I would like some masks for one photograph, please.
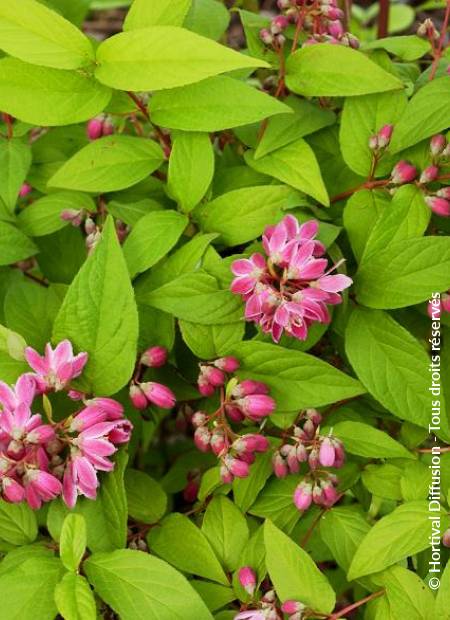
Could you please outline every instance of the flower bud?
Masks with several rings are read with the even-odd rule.
[[[238,578],[241,585],[250,596],[254,596],[253,595],[255,591],[257,581],[256,574],[250,566],[245,566],[239,570],[238,574]]]
[[[335,450],[331,440],[329,437],[325,437],[322,441],[320,446],[319,455],[319,460],[320,464],[324,467],[333,467],[335,460]]]
[[[305,446],[301,443],[300,442],[297,446],[296,451],[296,457],[299,462],[306,462],[308,459],[308,454]]]
[[[433,156],[437,156],[441,154],[444,150],[447,144],[446,137],[442,134],[437,134],[431,138],[430,145],[430,151]]]
[[[278,15],[272,20],[271,25],[271,30],[272,34],[278,34],[282,32],[289,25],[289,21],[287,17],[283,15]]]
[[[339,497],[338,493],[332,483],[328,481],[322,483],[323,499],[323,503],[326,507],[330,507],[335,504]]]
[[[233,444],[234,449],[238,452],[264,452],[268,450],[270,446],[269,440],[265,437],[261,435],[257,434],[249,434],[241,437]]]
[[[312,498],[313,502],[317,505],[321,505],[322,504],[324,500],[324,496],[323,491],[320,484],[319,483],[315,483],[315,484],[312,491]]]
[[[435,213],[440,216],[446,217],[450,217],[450,202],[443,198],[436,196],[426,196],[425,201],[430,208]]]
[[[415,167],[411,164],[406,161],[402,160],[398,162],[392,171],[391,175],[391,179],[392,183],[399,185],[412,182],[417,176],[417,171]]]
[[[84,216],[84,209],[75,209],[69,208],[63,210],[60,215],[61,220],[70,222],[74,227],[80,226]]]
[[[226,380],[225,375],[223,371],[217,368],[210,366],[201,366],[201,374],[205,379],[208,383],[215,387],[219,387],[223,386]]]
[[[198,480],[194,479],[188,481],[183,491],[183,497],[186,502],[190,503],[194,503],[197,499],[199,489],[199,485]]]
[[[215,391],[215,390],[214,386],[209,383],[202,374],[199,378],[198,381],[198,389],[201,395],[205,397],[208,397],[213,395]]]
[[[316,432],[316,426],[313,421],[308,419],[303,425],[303,430],[306,434],[308,438],[312,439],[315,436]]]
[[[233,482],[234,478],[234,476],[230,471],[226,465],[222,465],[220,469],[220,477],[223,483],[225,484],[229,484]]]
[[[249,464],[246,462],[237,458],[227,455],[224,461],[227,467],[232,474],[236,477],[241,478],[246,478],[249,474]]]
[[[289,601],[286,601],[282,604],[281,609],[284,613],[291,615],[302,611],[305,609],[305,606],[301,603],[297,601],[291,600],[287,600]]]
[[[135,408],[141,410],[145,409],[148,405],[147,399],[145,395],[139,386],[134,384],[130,386],[129,395],[132,403]]]
[[[229,356],[217,359],[213,363],[216,367],[225,372],[229,373],[233,373],[238,369],[240,365],[239,361],[236,358]]]
[[[419,182],[422,184],[428,183],[434,181],[437,177],[439,173],[439,169],[436,165],[431,165],[426,168],[423,171],[420,177]]]
[[[202,426],[206,423],[207,419],[207,415],[203,412],[202,411],[198,411],[193,414],[193,415],[191,419],[193,426],[198,427]]]
[[[255,394],[268,394],[269,390],[266,384],[258,381],[250,380],[243,380],[234,387],[232,391],[232,396],[236,398],[241,398],[248,395]]]
[[[237,423],[242,422],[245,418],[245,417],[241,410],[237,407],[230,405],[226,405],[225,407],[225,411],[227,416],[232,422]]]
[[[208,452],[210,449],[211,438],[211,434],[209,430],[203,426],[199,426],[196,430],[194,434],[194,442],[196,446],[200,451],[204,452]]]
[[[103,120],[102,132],[102,136],[106,136],[110,135],[114,133],[114,126],[111,121],[110,117],[106,117],[104,121]]]
[[[211,448],[215,455],[219,456],[227,450],[229,446],[228,440],[223,430],[221,429],[215,429],[212,434],[211,439]]]
[[[297,487],[294,494],[294,503],[298,510],[303,511],[307,510],[310,506],[312,502],[312,487],[310,483],[305,482],[301,482]]]
[[[32,186],[27,183],[23,183],[19,191],[19,197],[22,198],[29,194],[32,190]]]
[[[332,21],[329,23],[327,28],[330,35],[337,39],[340,39],[344,34],[344,29],[341,22],[337,20],[336,21]]]
[[[445,547],[450,548],[450,528],[448,528],[444,533],[443,537],[442,538],[442,542]]]
[[[315,446],[311,451],[308,458],[308,462],[310,469],[317,469],[320,463],[319,456],[319,449]]]
[[[392,124],[386,124],[379,130],[378,135],[378,143],[380,148],[385,148],[390,142],[392,135],[394,127]]]
[[[445,199],[450,200],[450,186],[449,186],[439,189],[436,193],[436,195]]]
[[[253,394],[238,400],[236,402],[246,416],[255,421],[259,421],[260,419],[269,415],[275,410],[275,402],[269,395]]]
[[[430,18],[426,18],[418,27],[416,32],[419,37],[428,38],[435,40],[439,40],[440,34],[435,27],[433,22]]]
[[[275,476],[278,478],[285,478],[288,474],[288,468],[286,462],[279,452],[275,452],[272,460],[272,464]]]
[[[292,446],[291,445],[290,450],[288,455],[287,453],[286,460],[289,470],[289,472],[292,474],[298,473],[300,468],[300,464],[297,458],[297,448],[296,446]]]
[[[154,368],[161,367],[165,365],[167,361],[168,353],[166,348],[162,346],[155,346],[147,349],[142,355],[140,360],[143,365]]]
[[[103,131],[103,117],[97,117],[88,121],[86,129],[87,135],[90,140],[94,140],[98,139],[102,137]]]
[[[159,407],[169,409],[175,406],[176,398],[173,392],[167,387],[159,383],[153,382],[140,383],[140,387],[149,401]]]
[[[314,409],[307,409],[306,412],[306,418],[312,421],[315,426],[317,426],[321,423],[322,419],[322,416],[318,410]]]
[[[264,29],[261,29],[259,34],[260,38],[264,44],[269,45],[273,44],[273,36],[270,31],[266,28],[262,28]]]

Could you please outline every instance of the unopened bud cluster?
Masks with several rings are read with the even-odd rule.
[[[373,151],[377,153],[385,149],[390,143],[394,127],[392,124],[386,124],[375,134],[369,138],[369,148]]]
[[[152,381],[144,382],[140,382],[136,376],[130,387],[129,393],[130,399],[134,407],[139,410],[147,409],[151,404],[166,409],[170,409],[174,407],[176,401],[176,397],[170,388],[160,383]],[[167,350],[163,347],[159,346],[149,347],[141,356],[138,365],[138,371],[144,366],[152,368],[160,367],[166,364],[168,356]]]
[[[86,132],[89,140],[96,140],[102,137],[110,135],[114,133],[114,127],[112,123],[111,119],[108,115],[102,114],[88,121],[86,128]]]
[[[330,435],[325,436],[320,434],[321,415],[316,409],[308,409],[304,415],[302,426],[294,426],[291,437],[274,453],[273,460],[274,473],[279,479],[291,474],[299,473],[301,465],[304,464],[309,468],[309,472],[297,487],[294,494],[294,502],[298,509],[302,511],[307,510],[312,503],[327,507],[333,505],[338,499],[336,488],[339,479],[333,474],[320,468],[339,468],[343,465],[345,458],[343,446],[340,440]]]
[[[439,175],[441,165],[446,163],[450,157],[450,144],[442,133],[433,136],[430,142],[430,152],[433,163],[424,170],[420,178],[420,184],[431,183],[437,179]],[[450,217],[450,186],[444,186],[425,196],[425,201],[434,213],[443,217]]]

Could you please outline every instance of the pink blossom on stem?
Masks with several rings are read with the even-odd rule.
[[[446,217],[450,217],[450,201],[445,199],[438,196],[426,196],[425,201],[434,213],[440,216]]]
[[[19,197],[22,198],[28,195],[32,190],[32,186],[27,183],[23,183],[19,191]]]
[[[395,127],[391,124],[386,124],[379,130],[378,135],[378,144],[380,148],[384,148],[389,145],[392,135],[394,128]]]
[[[145,383],[141,383],[140,386],[148,401],[162,408],[171,409],[175,405],[176,397],[170,388],[159,383],[153,382],[147,382]]]
[[[305,482],[301,482],[297,487],[294,494],[294,503],[298,510],[303,511],[307,510],[310,506],[312,502],[312,487],[310,483]]]
[[[262,394],[252,394],[236,401],[236,403],[247,417],[255,421],[257,421],[271,414],[275,410],[276,404],[274,400],[270,396]]]
[[[431,165],[424,169],[420,176],[419,181],[421,184],[425,184],[434,181],[438,176],[439,172],[439,168],[435,165]]]
[[[255,571],[249,566],[245,566],[240,569],[238,573],[238,578],[241,585],[246,591],[252,597],[256,588],[257,579]]]
[[[69,340],[64,340],[53,349],[50,344],[46,345],[44,356],[40,356],[35,350],[30,347],[26,347],[25,352],[25,357],[27,362],[36,373],[34,376],[39,388],[43,391],[53,390],[58,391],[64,388],[73,379],[79,376],[87,362],[88,358],[88,353],[80,353],[74,357],[73,352],[72,345]]]
[[[400,185],[412,182],[416,178],[417,174],[417,169],[411,164],[404,160],[399,161],[392,171],[391,176],[391,180],[393,184]]]
[[[218,358],[213,362],[215,366],[225,372],[229,373],[233,373],[238,369],[240,365],[239,361],[235,358],[231,356],[226,356],[228,357]]]
[[[28,469],[25,474],[23,479],[24,481],[25,499],[32,509],[39,509],[43,502],[49,501],[55,498],[61,493],[62,487],[61,483],[56,477],[49,473],[36,469]]]
[[[430,151],[433,156],[440,155],[444,150],[447,144],[446,137],[442,134],[437,134],[431,138],[430,145]]]
[[[140,360],[143,365],[150,367],[155,368],[164,366],[167,362],[168,357],[168,353],[166,348],[161,346],[155,346],[147,349],[142,355]]]

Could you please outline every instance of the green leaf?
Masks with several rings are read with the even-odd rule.
[[[391,244],[396,242],[419,237],[426,231],[431,217],[431,209],[425,204],[423,193],[419,188],[409,183],[397,190],[388,209],[384,209],[380,214],[373,228],[368,237],[363,257],[363,264],[370,255],[385,249]]]
[[[150,550],[180,570],[213,580],[228,586],[228,580],[218,560],[208,539],[202,531],[184,515],[179,513],[173,513],[164,519],[161,525],[151,529],[147,538]]]
[[[439,237],[433,236],[429,237],[404,240],[393,243],[386,248],[371,255],[358,272],[355,281],[357,298],[360,303],[369,307],[381,309],[401,308],[428,300],[433,292],[444,292],[450,288],[450,239],[446,237]]]
[[[391,513],[381,518],[371,529],[362,541],[355,554],[348,572],[348,579],[351,580],[378,572],[406,558],[426,549],[430,545],[428,540],[431,531],[429,506],[427,502],[417,501],[403,504],[399,506]],[[440,517],[438,512],[435,517]]]
[[[27,344],[22,336],[7,328],[0,324],[0,352],[5,354],[14,360],[20,361],[24,360],[24,350]]]
[[[183,22],[190,7],[192,0],[177,0],[177,3],[172,0],[159,0],[156,4],[147,0],[134,0],[124,22],[123,29],[125,31],[154,26],[182,26]]]
[[[83,73],[37,66],[12,58],[2,58],[0,62],[0,108],[6,112],[23,121],[36,125],[51,126],[66,125],[85,121],[99,114],[107,105],[111,97],[111,90],[100,84],[90,76]]]
[[[118,89],[136,91],[172,88],[200,81],[211,76],[237,69],[267,67],[266,62],[241,54],[182,28],[171,26],[154,26],[117,34],[101,43],[97,51],[97,66],[95,74],[100,82]]]
[[[364,189],[357,192],[349,199],[344,209],[343,218],[345,228],[348,235],[353,252],[358,261],[361,260],[369,235],[379,217],[390,203],[391,199],[387,192],[376,190],[368,190]]]
[[[379,430],[367,424],[354,421],[343,421],[333,426],[332,434],[342,440],[348,453],[369,458],[414,458],[413,454],[406,449],[403,445],[393,439],[385,432]]]
[[[187,321],[180,320],[179,325],[183,340],[195,355],[200,358],[209,360],[219,357],[233,345],[241,341],[244,336],[245,326],[243,321],[221,325],[204,325]]]
[[[158,482],[145,473],[138,470],[128,469],[125,473],[125,485],[128,507],[128,512],[131,517],[136,520],[143,523],[152,524],[157,522],[162,518],[166,511],[167,507],[167,495]]]
[[[123,247],[123,252],[131,277],[135,277],[139,273],[145,271],[154,265],[170,251],[177,242],[188,223],[187,217],[172,210],[153,212],[139,219],[127,238]]]
[[[365,487],[374,495],[385,499],[398,500],[402,500],[401,484],[402,470],[399,468],[388,463],[381,465],[368,465],[362,473],[362,481]]]
[[[450,123],[450,84],[447,77],[439,77],[425,84],[411,99],[395,128],[389,149],[391,153],[396,153],[429,137],[449,127]]]
[[[264,382],[270,387],[270,392],[277,403],[277,410],[284,411],[290,411],[312,407],[319,407],[355,396],[364,393],[364,389],[359,382],[323,361],[309,354],[281,347],[277,345],[251,341],[245,341],[231,348],[229,354],[234,355],[242,362],[237,374],[243,378],[250,378]]]
[[[294,491],[300,480],[295,476],[289,476],[283,479],[272,479],[266,484],[256,500],[249,510],[250,514],[260,517],[269,519],[276,525],[286,531],[292,531],[292,530],[300,518],[300,513],[297,509],[293,501]]]
[[[32,159],[31,151],[29,146],[19,139],[0,139],[0,198],[11,215],[14,210],[20,189],[28,174]]]
[[[266,521],[264,528],[264,538],[266,550],[266,564],[269,575],[279,597],[282,601],[291,600],[297,600],[317,612],[328,614],[333,610],[336,599],[335,594],[325,576],[318,568],[307,552],[277,528],[270,521]]]
[[[236,594],[230,587],[226,587],[222,585],[210,582],[198,580],[191,580],[189,583],[196,591],[200,596],[211,612],[222,608],[236,599]]]
[[[435,617],[441,620],[450,620],[450,562],[448,562],[442,575],[439,589],[437,593],[435,604],[435,612],[434,610]]]
[[[36,515],[26,503],[15,504],[9,503],[1,499],[0,502],[0,539],[12,545],[26,545],[31,543],[37,538],[38,530]]]
[[[94,53],[92,45],[88,38],[77,28],[61,16],[35,0],[21,0],[17,3],[2,2],[0,6],[0,47],[8,54],[34,64],[62,69],[76,69],[94,61]]]
[[[160,166],[163,160],[163,154],[161,148],[156,142],[136,137],[121,135],[113,135],[96,140],[84,147],[65,163],[49,181],[49,186],[98,193],[121,190],[134,185],[145,178]]]
[[[135,364],[138,329],[138,319],[134,296],[124,258],[118,242],[112,218],[109,217],[103,230],[102,238],[95,250],[88,258],[70,286],[55,322],[53,339],[56,343],[68,337],[78,351],[86,351],[90,356],[79,383],[80,388],[90,393],[107,395],[115,393],[127,383],[131,375]]]
[[[246,520],[241,511],[232,501],[223,495],[218,495],[212,499],[205,512],[202,527],[202,531],[209,541],[217,556],[225,568],[229,571],[236,570],[239,566],[239,559],[242,552],[249,539],[249,531]]]
[[[167,185],[168,194],[180,205],[182,211],[189,212],[199,203],[206,193],[214,176],[214,150],[209,135],[205,133],[195,133],[177,132],[173,141],[169,162]]]
[[[57,231],[65,227],[69,223],[61,218],[62,211],[66,209],[84,210],[90,213],[96,213],[96,205],[90,196],[78,192],[62,191],[58,191],[38,199],[21,211],[18,218],[18,223],[20,227],[27,235],[34,236],[43,236]]]
[[[245,83],[227,76],[216,76],[201,81],[197,83],[156,93],[152,98],[150,104],[151,119],[160,126],[189,131],[216,131],[249,124],[282,113],[287,113],[291,116],[289,107],[272,97]]]
[[[430,385],[429,370],[430,360],[424,349],[409,332],[386,313],[360,308],[356,308],[352,313],[346,330],[346,353],[357,375],[371,394],[390,411],[399,418],[407,420],[419,426],[427,428],[430,421],[428,409],[430,405],[430,394],[428,389]],[[443,419],[441,428],[445,434],[448,430]]]
[[[329,199],[314,152],[311,148],[302,138],[263,157],[256,159],[254,151],[250,150],[245,153],[245,159],[248,165],[261,173],[272,176],[292,187],[311,196],[325,206],[329,206]],[[300,160],[302,165],[297,165]]]
[[[216,40],[220,39],[227,29],[230,20],[230,16],[226,6],[222,4],[220,0],[192,0],[191,7],[184,23],[184,27],[203,36]]]
[[[155,290],[140,292],[138,298],[139,302],[149,305],[169,313],[180,319],[207,325],[234,323],[240,319],[242,314],[242,303],[237,297],[227,290],[220,290],[215,278],[203,272],[183,274],[179,277]]]
[[[40,556],[25,561],[6,573],[0,575],[0,595],[2,602],[2,617],[9,620],[54,620],[57,613],[53,595],[54,589],[60,578],[62,570],[62,566],[58,558]]]
[[[370,60],[362,52],[343,46],[331,46],[327,44],[318,44],[302,48],[290,56],[286,64],[287,73],[286,82],[289,89],[295,93],[307,96],[352,96],[400,89],[403,85],[401,81]]]
[[[156,557],[138,551],[120,550],[112,553],[93,554],[83,565],[89,580],[101,598],[120,616],[121,620],[185,620],[190,617],[199,620],[212,620],[212,616],[201,599],[182,575],[169,565]]]
[[[0,265],[9,265],[16,262],[21,261],[32,256],[38,252],[37,248],[31,240],[13,225],[6,222],[0,221]]]
[[[66,573],[63,578],[56,586],[54,595],[56,604],[58,611],[65,620],[95,620],[97,617],[96,603],[93,594],[85,577],[74,573]]]
[[[203,231],[220,233],[220,241],[228,245],[239,245],[253,239],[261,234],[268,223],[281,219],[283,209],[289,206],[293,206],[299,202],[299,196],[295,190],[283,185],[263,185],[265,186],[249,187],[234,190],[220,196],[211,201],[200,206],[195,210],[194,215]]]
[[[356,173],[367,178],[370,174],[372,167],[373,152],[369,147],[369,138],[374,135],[384,126],[388,124],[395,125],[407,105],[407,95],[402,91],[386,92],[347,98],[344,105],[341,121],[340,132],[340,142],[342,154],[347,165]],[[392,159],[385,152],[376,166],[376,176],[383,176],[390,173],[398,159]]]
[[[348,571],[350,565],[354,555],[362,540],[371,528],[363,514],[361,509],[350,506],[341,506],[327,510],[320,520],[320,536],[332,553],[334,558],[338,564],[344,571]]]
[[[70,571],[76,571],[85,552],[87,539],[86,524],[84,517],[78,514],[68,514],[64,520],[59,541],[60,547],[60,554],[61,560],[66,568]]]
[[[434,615],[434,597],[432,592],[418,575],[409,570],[400,566],[394,566],[389,569],[373,580],[378,584],[384,586],[386,591],[385,595],[389,604],[390,618],[397,618],[406,617],[412,620],[428,620],[433,617],[437,618],[441,618],[441,616]]]
[[[402,36],[388,37],[368,42],[363,43],[362,50],[383,49],[405,61],[411,61],[416,60],[427,54],[430,50],[430,42],[415,35],[406,35]]]
[[[250,469],[249,475],[245,478],[235,478],[233,482],[233,495],[235,503],[244,513],[248,511],[254,503],[258,495],[265,485],[268,479],[273,472],[272,461],[272,453],[270,451],[256,456],[255,462]]]

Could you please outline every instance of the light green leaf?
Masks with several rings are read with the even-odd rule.
[[[0,499],[0,539],[12,545],[26,545],[31,543],[37,538],[38,530],[36,515],[26,503],[13,504]]]
[[[188,223],[187,217],[172,210],[154,212],[140,218],[125,241],[123,252],[131,277],[135,277],[139,273],[145,271],[154,265],[169,252],[178,240]]]
[[[56,558],[39,556],[27,560],[0,576],[0,595],[2,602],[2,609],[1,613],[4,618],[10,620],[54,620],[57,611],[54,600],[54,589],[60,578],[62,571],[61,562]]]
[[[20,361],[24,360],[24,350],[27,344],[23,337],[19,334],[1,325],[0,326],[0,351],[14,360]]]
[[[128,469],[125,473],[125,484],[128,506],[128,512],[130,516],[140,522],[151,524],[158,522],[166,512],[167,504],[167,495],[158,482],[142,471],[132,469]]]
[[[447,562],[447,564],[441,578],[441,581],[439,589],[437,593],[435,604],[435,612],[434,610],[435,617],[441,620],[450,620],[450,562]]]
[[[267,520],[264,526],[264,538],[266,550],[266,564],[269,575],[278,595],[282,601],[291,600],[299,600],[308,607],[322,613],[327,614],[333,610],[336,599],[335,594],[325,576],[318,568],[307,552]]]
[[[62,211],[66,209],[84,210],[90,213],[96,213],[96,206],[92,198],[88,195],[77,192],[63,191],[58,191],[38,199],[21,211],[18,218],[18,223],[20,227],[27,235],[34,236],[43,236],[57,231],[65,227],[69,223],[61,218]]]
[[[102,238],[95,250],[88,258],[71,284],[55,322],[53,338],[54,342],[58,342],[66,338],[70,339],[78,351],[86,351],[90,356],[79,383],[80,388],[93,393],[106,395],[113,394],[126,384],[130,378],[135,364],[138,327],[137,311],[125,261],[117,239],[112,218],[109,217],[103,230]]]
[[[179,326],[183,339],[187,345],[196,356],[200,358],[209,360],[219,357],[233,345],[241,341],[244,335],[245,325],[242,320],[235,323],[220,325],[204,325],[187,321],[179,320]]]
[[[427,428],[430,421],[429,414],[430,399],[429,390],[430,381],[428,368],[430,361],[424,349],[407,330],[386,313],[356,307],[351,316],[346,330],[346,352],[355,371],[362,382],[373,396],[397,417],[410,421],[419,426]],[[442,420],[442,433],[449,432]]]
[[[300,518],[300,513],[297,509],[293,501],[295,489],[299,482],[299,478],[295,476],[289,476],[283,479],[276,479],[274,478],[267,482],[255,502],[249,510],[250,514],[260,517],[270,519],[277,527],[281,528],[285,531],[292,531],[292,530]]]
[[[370,458],[414,458],[413,454],[406,449],[403,445],[393,439],[386,433],[366,424],[354,421],[342,421],[333,426],[332,434],[343,441],[347,452],[360,456]]]
[[[95,74],[100,82],[118,89],[136,91],[172,88],[200,81],[208,77],[237,69],[267,67],[266,62],[241,54],[182,28],[171,26],[154,26],[115,35],[101,43],[97,51],[97,66]]]
[[[96,603],[93,594],[85,577],[74,573],[66,573],[63,578],[56,586],[54,595],[57,608],[64,620],[95,620],[97,617]]]
[[[250,150],[245,153],[245,159],[248,165],[261,173],[272,176],[292,187],[311,196],[325,206],[329,206],[329,199],[314,152],[304,140],[301,138],[263,157],[255,159],[254,151]]]
[[[328,44],[318,44],[302,48],[289,57],[286,66],[287,72],[286,83],[289,89],[295,93],[307,96],[352,96],[400,89],[403,85],[401,81],[393,75],[384,70],[359,51],[343,46],[332,46]]]
[[[399,506],[391,513],[381,518],[371,529],[362,541],[355,554],[348,572],[348,579],[351,580],[378,572],[406,558],[426,549],[429,545],[428,539],[431,531],[429,506],[427,502],[417,501],[403,504]],[[435,515],[439,517],[439,511]]]
[[[138,551],[121,550],[111,553],[94,554],[83,564],[89,580],[101,598],[120,616],[121,620],[185,620],[190,617],[199,620],[212,620],[212,616],[201,599],[182,575],[165,562],[153,556]]]
[[[364,393],[364,389],[359,382],[323,361],[309,354],[281,347],[282,346],[252,341],[246,341],[232,347],[229,353],[236,356],[240,360],[241,364],[238,375],[243,378],[250,378],[264,382],[271,388],[271,394],[277,403],[277,409],[283,411],[290,411],[312,407],[318,407]]]
[[[172,0],[160,0],[156,3],[145,0],[134,0],[124,22],[123,29],[125,31],[159,25],[160,26],[181,26],[191,5],[192,0],[178,0],[175,2]]]
[[[388,247],[371,255],[358,272],[355,281],[357,298],[360,303],[373,308],[385,309],[400,308],[419,303],[428,300],[433,292],[444,292],[450,288],[450,239],[446,237],[431,237],[410,239],[396,242]]]
[[[225,5],[219,0],[192,0],[192,4],[184,23],[184,27],[203,36],[216,40],[220,39],[227,29],[230,19],[230,15]]]
[[[254,239],[262,233],[268,222],[273,222],[282,218],[282,209],[299,203],[300,197],[295,190],[284,185],[265,185],[261,186],[241,188],[221,195],[211,201],[200,206],[195,210],[194,215],[203,231],[220,233],[220,240],[227,245],[238,245]]]
[[[388,193],[380,190],[368,190],[364,189],[357,192],[349,199],[345,207],[343,214],[344,225],[348,235],[353,252],[358,261],[361,260],[369,235],[377,220],[390,203],[391,199]]]
[[[31,148],[19,139],[0,139],[0,198],[5,205],[9,213],[13,213],[21,186],[26,179],[32,161]]]
[[[14,226],[6,222],[0,221],[0,265],[8,265],[26,259],[36,254],[39,251],[32,241],[23,233]]]
[[[233,495],[235,503],[243,512],[247,512],[254,503],[258,495],[265,485],[268,479],[273,472],[272,461],[272,453],[269,451],[265,453],[257,455],[255,462],[251,467],[249,475],[245,478],[235,478],[233,482]]]
[[[217,556],[225,568],[229,571],[236,570],[239,566],[239,559],[242,552],[249,539],[249,531],[246,520],[241,511],[230,499],[223,495],[218,495],[212,499],[205,512],[202,527],[202,531],[209,541]]]
[[[59,541],[60,547],[60,557],[65,567],[70,571],[77,571],[80,562],[85,552],[87,539],[86,528],[86,523],[84,517],[79,514],[68,514],[64,520]]]
[[[326,511],[320,520],[320,536],[332,553],[334,558],[338,564],[344,571],[348,571],[350,565],[356,550],[359,546],[362,540],[370,529],[370,526],[360,509],[356,509],[352,506],[342,506]]]
[[[158,92],[152,98],[150,104],[151,117],[154,122],[165,127],[190,131],[216,131],[248,124],[282,113],[287,113],[291,116],[289,107],[270,96],[245,83],[227,76],[216,76],[190,85]]]
[[[66,125],[85,121],[99,114],[107,105],[111,97],[111,90],[100,84],[90,76],[83,73],[37,66],[23,62],[14,58],[2,58],[0,62],[0,108],[4,111],[23,121],[36,125],[51,126]]]
[[[161,148],[156,142],[136,137],[121,135],[113,135],[96,140],[84,147],[64,164],[49,181],[49,186],[98,193],[121,190],[134,185],[145,178],[160,166],[163,160],[163,154]]]
[[[389,606],[390,614],[390,618],[394,619],[407,617],[410,620],[428,620],[435,617],[441,620],[441,616],[434,615],[434,597],[431,590],[417,574],[400,566],[393,566],[374,579],[376,583],[384,587],[386,591],[385,595]]]
[[[62,69],[75,69],[94,62],[94,53],[92,45],[88,38],[76,27],[57,13],[35,0],[21,0],[13,4],[3,0],[0,5],[0,47],[8,54],[34,64]]]
[[[388,37],[368,42],[363,43],[362,50],[383,49],[405,61],[411,61],[416,60],[427,54],[430,50],[430,43],[428,40],[421,38],[416,35],[406,35],[404,36]]]
[[[369,465],[362,471],[362,482],[369,492],[378,497],[393,500],[402,500],[401,483],[402,469],[387,463],[382,465]]]
[[[147,538],[150,550],[180,570],[213,580],[228,586],[228,580],[217,558],[209,541],[202,531],[184,515],[177,513],[173,513],[165,518],[161,525],[151,529]]]
[[[196,591],[200,596],[211,612],[222,608],[236,599],[236,595],[233,589],[219,584],[200,580],[191,580],[189,583]]]
[[[446,76],[429,81],[413,96],[395,128],[389,149],[391,153],[396,153],[429,137],[449,127],[450,123],[450,83]]]

